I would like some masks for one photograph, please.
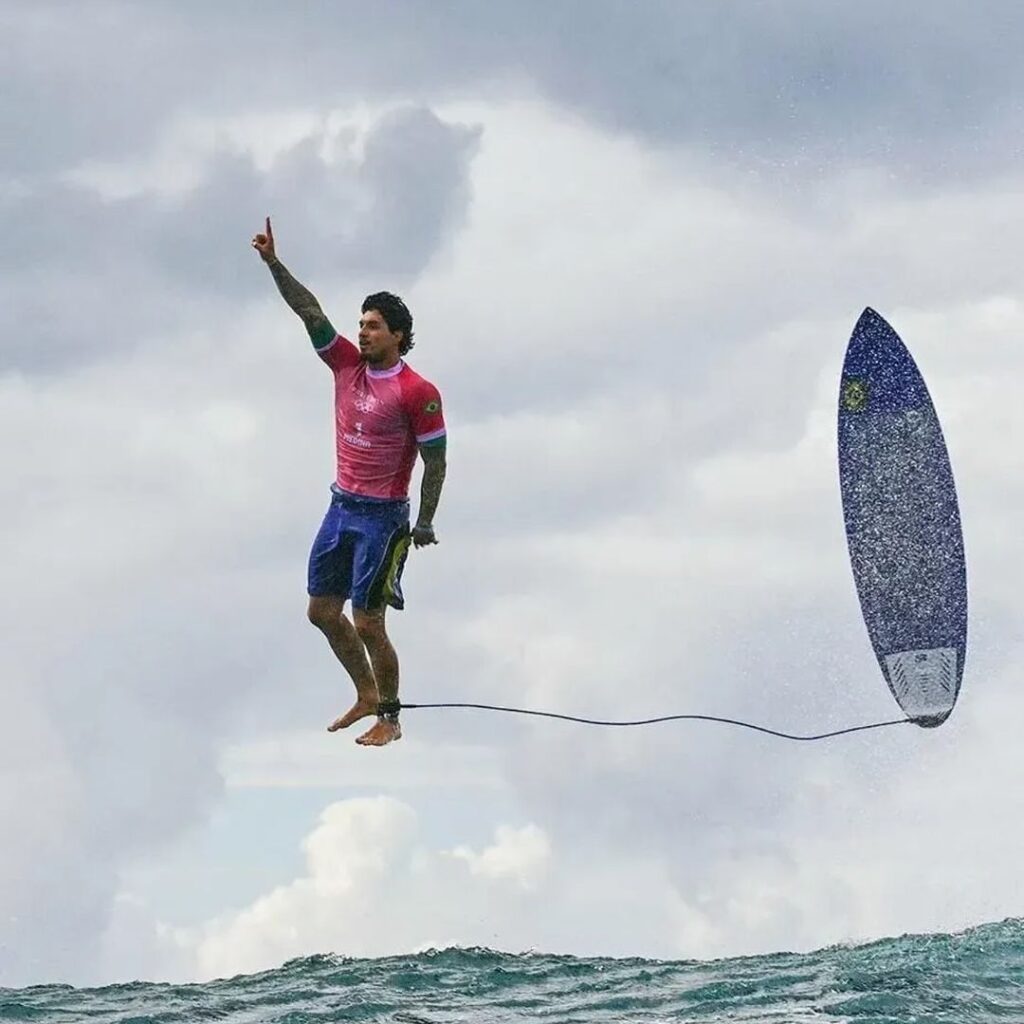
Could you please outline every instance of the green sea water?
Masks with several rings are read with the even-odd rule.
[[[550,1024],[632,1022],[737,1022],[897,1024],[971,1024],[975,1022],[1024,1022],[1024,920],[1008,920],[959,933],[901,937],[859,946],[838,946],[807,954],[787,953],[712,961],[657,961],[638,959],[589,959],[533,953],[511,954],[482,949],[451,949],[377,959],[352,959],[330,954],[304,958],[260,974],[192,985],[136,983],[90,989],[54,985],[0,991],[0,1021],[160,1024],[199,1021],[272,1024],[339,1021],[402,1022],[406,1024],[502,1024],[506,1022],[541,1021]]]

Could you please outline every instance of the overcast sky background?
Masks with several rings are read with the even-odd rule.
[[[1024,914],[1021,657],[1024,185],[1024,9],[1017,3],[644,2],[58,3],[0,1],[0,266],[0,530],[5,585],[0,594],[0,984],[206,978],[269,968],[306,953],[377,955],[451,944],[589,954],[704,958],[939,930]],[[686,712],[735,716],[789,731],[820,731],[895,715],[866,639],[847,563],[835,469],[834,406],[845,341],[865,304],[882,311],[915,353],[942,418],[960,491],[971,583],[970,651],[960,706],[940,731],[897,728],[804,746],[715,725],[687,723],[619,731],[469,712],[407,711],[402,743],[369,751],[323,729],[350,702],[350,685],[305,617],[305,562],[333,473],[331,380],[248,243],[270,213],[281,257],[343,331],[355,329],[361,297],[383,287],[403,293],[417,320],[412,365],[442,388],[450,433],[449,476],[437,522],[440,546],[412,554],[404,582],[409,610],[391,618],[407,701],[472,700],[611,718]]]

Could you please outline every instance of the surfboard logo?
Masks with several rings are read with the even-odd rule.
[[[866,383],[858,379],[851,379],[844,386],[842,394],[843,405],[849,412],[860,412],[868,405],[868,389]]]

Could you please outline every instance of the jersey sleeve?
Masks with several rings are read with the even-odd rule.
[[[324,346],[316,349],[317,355],[335,371],[357,365],[360,360],[359,350],[353,343],[339,334],[336,334],[333,340]]]
[[[417,443],[422,444],[447,437],[440,392],[433,384],[421,378],[404,394],[405,406]]]

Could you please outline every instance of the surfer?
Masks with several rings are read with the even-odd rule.
[[[401,298],[388,292],[373,293],[362,303],[357,346],[337,332],[310,291],[294,279],[277,257],[269,216],[264,231],[255,235],[251,243],[267,265],[284,300],[302,320],[317,353],[334,373],[337,472],[327,513],[313,543],[308,566],[308,618],[321,631],[356,687],[356,702],[327,728],[333,732],[375,715],[377,721],[355,742],[378,747],[401,738],[398,658],[384,626],[387,606],[402,609],[401,577],[410,542],[417,548],[437,543],[433,522],[446,472],[446,431],[438,389],[408,366],[403,358],[413,346],[413,318]],[[418,451],[424,462],[418,516],[410,531],[409,482]],[[345,601],[351,601],[352,620],[345,615]]]

